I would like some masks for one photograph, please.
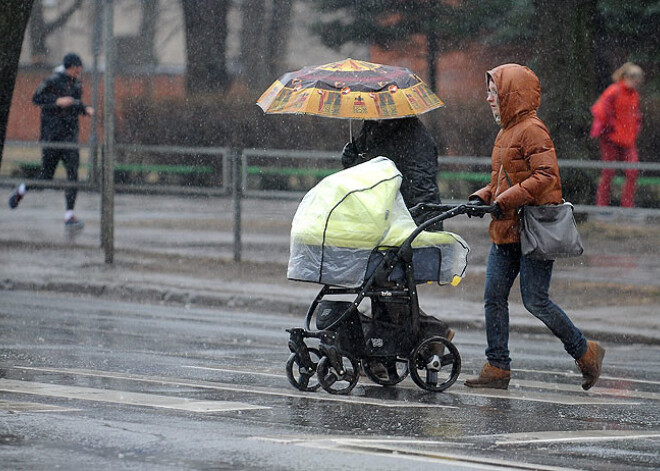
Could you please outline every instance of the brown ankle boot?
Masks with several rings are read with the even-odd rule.
[[[487,362],[483,367],[478,377],[469,378],[465,381],[465,385],[472,388],[484,388],[507,389],[509,384],[511,375],[510,371],[498,368]]]
[[[585,391],[595,385],[601,373],[602,364],[605,353],[605,349],[597,343],[592,341],[588,341],[588,347],[587,352],[579,359],[575,361],[583,376],[582,387]]]

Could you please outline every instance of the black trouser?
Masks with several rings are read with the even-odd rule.
[[[79,152],[77,149],[68,149],[46,148],[42,150],[42,167],[39,174],[38,179],[43,180],[52,180],[58,164],[61,159],[65,167],[68,181],[73,182],[78,182]],[[77,193],[77,188],[67,188],[65,190],[66,210],[74,210]]]

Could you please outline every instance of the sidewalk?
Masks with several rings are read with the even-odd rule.
[[[307,308],[319,289],[319,285],[287,281],[286,276],[290,224],[298,202],[248,199],[242,202],[242,264],[233,263],[233,226],[232,201],[227,198],[152,196],[119,194],[115,199],[115,255],[113,265],[105,264],[100,244],[100,195],[79,192],[76,215],[86,222],[81,233],[66,233],[63,223],[64,192],[47,190],[28,194],[17,210],[10,211],[3,196],[0,211],[0,290],[28,290],[58,292],[67,295],[99,296],[134,301],[240,308],[291,312],[293,325],[303,320]],[[584,257],[556,262],[551,294],[586,335],[606,342],[660,344],[660,228],[658,223],[633,216],[586,223],[580,227],[586,249]],[[457,329],[484,329],[482,293],[485,262],[490,244],[487,238],[487,219],[472,219],[462,216],[446,222],[446,229],[460,234],[472,247],[466,279],[456,288],[433,285],[420,285],[420,303],[426,311],[444,319]],[[511,330],[530,332],[549,332],[521,306],[517,282],[511,300]]]

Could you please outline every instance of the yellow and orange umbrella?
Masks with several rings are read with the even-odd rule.
[[[445,105],[435,93],[415,74],[408,69],[401,67],[390,66],[350,59],[322,65],[310,66],[285,74],[277,80],[262,94],[257,103],[267,114],[309,114],[335,118],[380,120],[399,118],[422,114]]]

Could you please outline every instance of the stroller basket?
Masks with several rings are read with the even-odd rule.
[[[316,326],[318,330],[322,330],[332,326],[340,317],[350,309],[351,311],[347,316],[334,330],[337,334],[337,342],[336,346],[340,352],[361,352],[363,349],[364,339],[362,333],[362,328],[358,310],[354,307],[352,302],[323,300],[317,307],[316,322]]]
[[[317,306],[316,323],[316,327],[318,330],[322,330],[333,324],[343,313],[353,306],[353,302],[324,300]]]

